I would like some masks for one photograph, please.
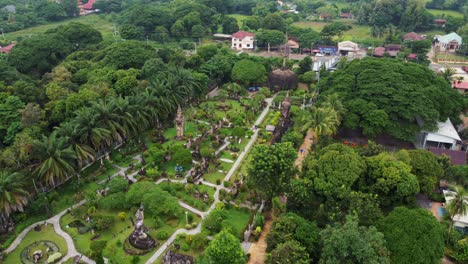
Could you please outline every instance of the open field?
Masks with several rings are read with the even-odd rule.
[[[435,16],[439,16],[444,14],[447,15],[457,18],[463,18],[463,14],[457,11],[451,10],[447,10],[431,9],[427,9],[429,13],[430,13]]]
[[[339,41],[347,40],[354,41],[359,43],[365,42],[366,44],[370,42],[380,42],[382,39],[372,37],[370,34],[370,27],[363,25],[358,25],[353,23],[353,20],[347,19],[341,19],[333,22],[343,22],[345,24],[352,26],[351,30],[344,32],[343,37]],[[297,22],[293,23],[293,26],[304,28],[311,28],[316,31],[319,32],[327,25],[331,24],[333,21],[327,22],[312,21],[308,22],[300,21],[302,22]]]
[[[89,15],[53,23],[49,23],[45,25],[42,25],[25,29],[18,31],[7,33],[5,33],[5,37],[9,40],[16,40],[19,38],[26,38],[46,32],[47,30],[55,28],[61,25],[67,24],[71,22],[77,22],[91,26],[97,30],[100,31],[104,39],[108,39],[112,38],[113,27],[112,23],[104,19],[98,15]]]
[[[227,15],[234,18],[237,20],[239,28],[241,28],[243,25],[243,20],[244,20],[249,17],[248,15],[238,14],[229,14],[231,15]]]

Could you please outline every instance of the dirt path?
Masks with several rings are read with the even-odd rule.
[[[250,256],[248,264],[264,264],[266,259],[266,251],[267,245],[266,238],[271,228],[272,220],[271,218],[266,221],[263,232],[262,233],[259,238],[258,242],[252,244],[252,245],[249,250]]]
[[[298,151],[298,156],[293,165],[301,170],[303,160],[306,158],[310,151],[311,147],[313,144],[313,136],[314,134],[312,130],[308,130],[303,142]]]

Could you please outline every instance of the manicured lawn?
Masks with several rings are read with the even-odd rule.
[[[427,9],[429,13],[430,13],[435,16],[448,15],[457,18],[463,18],[463,14],[457,11],[451,10],[445,10],[431,9]]]
[[[227,217],[226,221],[230,223],[230,224],[233,228],[234,233],[238,235],[238,237],[242,242],[243,234],[243,233],[250,219],[250,212],[248,209],[242,208],[235,208],[233,205],[232,207],[228,209],[228,208],[225,209],[227,213]]]
[[[49,224],[47,227],[43,226],[42,227],[41,231],[37,232],[38,231],[31,230],[22,241],[15,250],[6,256],[3,263],[21,263],[20,255],[23,249],[24,249],[31,244],[38,241],[43,240],[48,240],[54,242],[59,248],[60,252],[64,257],[68,251],[65,240],[56,234],[53,228],[53,225]]]
[[[122,245],[124,242],[133,231],[133,226],[129,218],[134,216],[134,211],[126,211],[127,217],[126,221],[121,221],[117,216],[118,212],[99,210],[98,213],[102,215],[106,215],[114,217],[114,225],[107,230],[102,232],[98,240],[103,240],[107,241],[107,245],[103,253],[104,257],[109,258],[117,263],[131,263],[132,256],[125,253]],[[151,217],[145,217],[145,225],[152,230],[150,230],[149,235],[161,244],[164,242],[157,239],[157,234],[162,231],[166,232],[170,237],[174,231],[179,228],[185,227],[186,222],[185,218],[185,214],[182,210],[176,219],[162,219],[162,223],[156,224],[154,219]],[[77,248],[77,250],[84,254],[89,254],[89,247],[91,239],[94,235],[90,232],[83,234],[79,234],[76,228],[66,228],[66,225],[77,219],[69,214],[68,214],[61,218],[61,228],[71,235]],[[156,247],[154,250],[140,257],[140,263],[144,263],[157,249]],[[191,213],[188,214],[193,215],[193,222],[199,223],[199,218]]]
[[[218,180],[219,179],[222,183],[222,181],[226,175],[217,171],[216,172],[210,173],[208,173],[203,176],[204,180],[211,183],[216,184],[216,180]]]
[[[102,33],[104,39],[112,39],[113,26],[112,23],[106,20],[102,16],[96,15],[89,15],[87,16],[83,16],[76,18],[71,19],[39,26],[33,27],[18,31],[9,33],[5,33],[5,37],[9,40],[15,40],[18,38],[27,38],[31,36],[38,35],[43,33],[50,29],[55,28],[61,25],[67,24],[71,22],[77,22],[91,26]]]

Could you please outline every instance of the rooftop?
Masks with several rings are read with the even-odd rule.
[[[407,40],[418,41],[426,39],[422,36],[414,32],[410,32],[404,35],[403,36],[403,40]]]
[[[437,36],[434,38],[438,39],[436,40],[442,43],[447,43],[447,44],[451,42],[451,41],[455,41],[460,44],[462,44],[462,39],[457,33],[453,32],[443,36]]]
[[[464,90],[468,89],[468,82],[461,82],[453,81],[452,83],[452,87],[458,89],[464,89]]]
[[[254,34],[249,32],[243,31],[239,31],[233,34],[232,35],[233,38],[242,39],[244,39],[246,37],[254,37]]]
[[[0,53],[10,53],[11,49],[17,44],[12,43],[4,47],[1,47],[0,49]]]
[[[88,2],[86,4],[82,5],[82,8],[86,10],[92,10],[93,8],[93,6],[96,1],[97,0],[88,0]]]
[[[445,155],[449,157],[450,157],[451,163],[454,165],[465,165],[466,163],[466,157],[467,153],[463,151],[457,150],[444,149],[431,147],[428,150],[434,154],[438,156]]]

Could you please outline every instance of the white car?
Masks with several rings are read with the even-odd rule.
[[[318,57],[322,57],[325,55],[321,53],[318,53],[314,56]]]

